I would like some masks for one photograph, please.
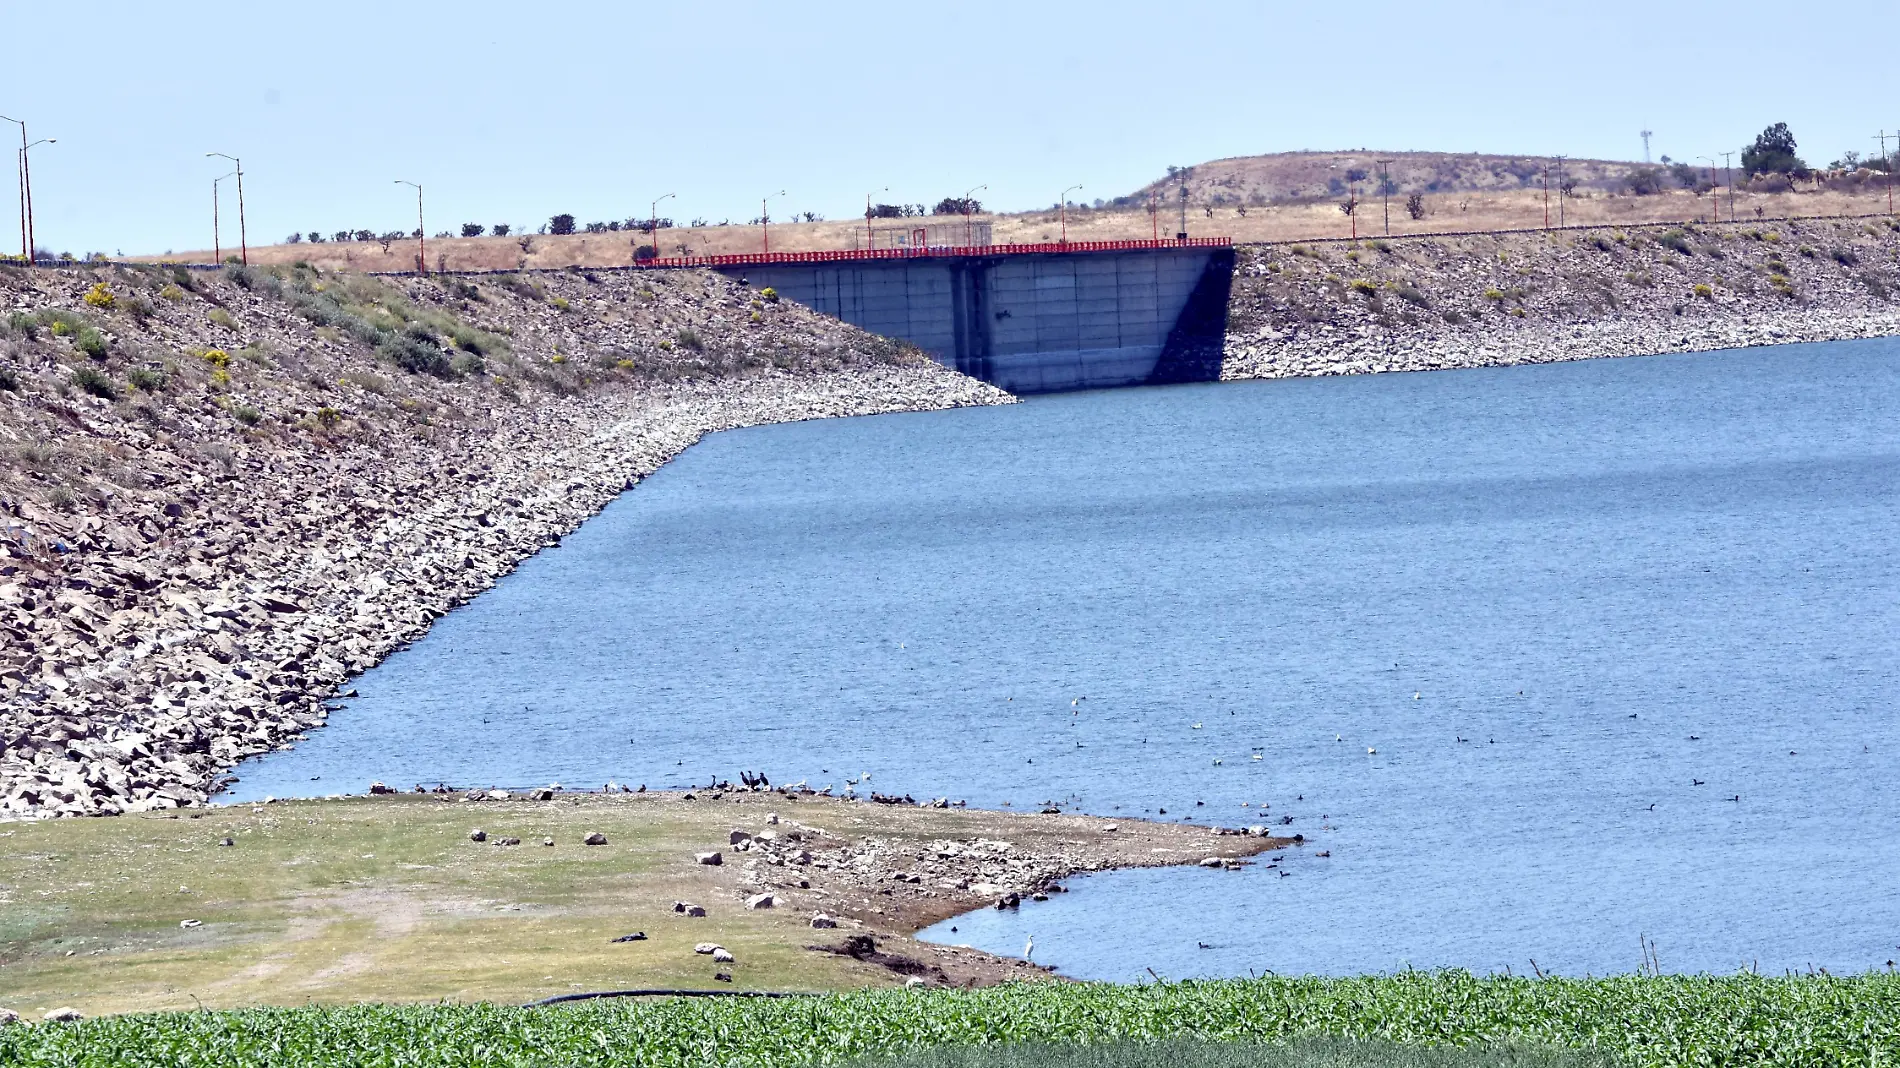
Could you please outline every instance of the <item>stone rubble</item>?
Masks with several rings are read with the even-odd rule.
[[[1671,228],[1630,228],[1411,240],[1312,243],[1239,249],[1223,374],[1226,380],[1469,368],[1855,339],[1900,334],[1900,225],[1883,220],[1832,220]]]
[[[344,682],[425,633],[434,619],[472,598],[709,432],[761,423],[1008,402],[1014,398],[900,347],[788,303],[765,305],[741,285],[699,271],[599,277],[576,271],[526,280],[412,279],[399,284],[325,274],[314,284],[367,301],[365,315],[427,315],[490,339],[487,370],[450,380],[400,371],[347,333],[307,322],[259,272],[192,274],[188,290],[161,269],[0,271],[0,430],[0,817],[109,814],[205,804],[239,760],[290,745],[324,723]],[[76,349],[76,333],[21,323],[42,313],[86,317],[106,339],[107,355],[95,361]],[[118,383],[116,399],[73,388],[85,371]],[[89,307],[81,298],[99,284],[117,295],[114,308]],[[148,371],[164,384],[131,388]]]

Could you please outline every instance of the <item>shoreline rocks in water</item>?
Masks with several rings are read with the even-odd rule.
[[[435,618],[478,594],[710,431],[775,422],[1008,402],[1014,398],[898,346],[790,304],[768,305],[718,275],[563,277],[472,286],[455,279],[389,283],[303,272],[178,276],[154,269],[0,272],[0,301],[12,308],[0,358],[10,388],[0,390],[0,631],[0,816],[113,814],[202,803],[238,760],[290,744],[324,722],[338,685],[424,633]],[[424,354],[485,352],[479,371],[404,372],[405,344]],[[359,334],[406,317],[372,352]],[[114,296],[110,309],[83,300],[98,286]],[[306,317],[297,304],[344,292]],[[103,359],[79,347],[98,339]]]
[[[1256,247],[1239,250],[1223,374],[1225,380],[1470,368],[1900,335],[1900,222],[1854,219],[1654,229],[1598,230]]]

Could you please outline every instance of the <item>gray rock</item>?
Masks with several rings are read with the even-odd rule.
[[[607,844],[607,837],[602,833],[597,831],[588,834],[583,840],[583,844],[589,846],[603,846]]]
[[[710,866],[719,866],[723,864],[723,857],[721,853],[715,851],[696,854],[695,859],[698,864]]]
[[[487,841],[488,836],[484,829],[476,829],[471,831],[468,837],[471,841],[479,843]]]
[[[50,1023],[70,1023],[80,1021],[85,1017],[80,1012],[70,1007],[62,1007],[51,1010],[44,1014],[43,1021]]]

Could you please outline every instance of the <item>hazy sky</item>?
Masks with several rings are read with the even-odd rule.
[[[808,209],[836,218],[860,213],[867,190],[888,201],[929,202],[987,183],[980,199],[1002,210],[1052,205],[1063,186],[1084,183],[1079,200],[1127,194],[1172,165],[1268,151],[1367,147],[1641,158],[1640,129],[1655,130],[1655,151],[1688,159],[1740,146],[1771,121],[1788,121],[1810,163],[1876,149],[1875,133],[1900,127],[1900,2],[1600,1],[1583,4],[1364,2],[1350,5],[1229,3],[631,3],[140,3],[0,0],[0,40],[10,76],[0,81],[0,114],[28,119],[33,138],[58,137],[32,154],[39,243],[56,251],[153,252],[209,246],[212,150],[244,157],[251,237],[262,244],[297,230],[413,227],[413,193],[394,179],[425,183],[431,233],[468,221],[538,225],[556,211],[599,220],[646,215],[652,197],[676,191],[661,214],[748,221],[772,192],[774,217]],[[11,212],[0,218],[0,250],[18,242]]]

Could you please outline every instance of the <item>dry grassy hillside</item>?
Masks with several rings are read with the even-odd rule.
[[[1799,216],[1849,216],[1885,213],[1888,205],[1884,189],[1870,185],[1857,191],[1736,192],[1732,206],[1725,190],[1719,199],[1682,190],[1641,197],[1582,187],[1560,204],[1554,191],[1548,203],[1551,224],[1626,225],[1728,221],[1731,211],[1743,222]],[[646,236],[621,232],[559,236],[431,239],[426,243],[431,270],[504,271],[629,265],[636,241],[646,243]],[[1197,204],[1190,209],[1186,229],[1194,237],[1223,236],[1242,243],[1307,241],[1351,236],[1354,220],[1340,211],[1340,198],[1282,202],[1263,206]],[[1414,220],[1407,214],[1403,191],[1389,199],[1390,231],[1393,235],[1539,228],[1545,223],[1546,199],[1538,189],[1423,194],[1424,217]],[[302,262],[328,270],[394,272],[414,269],[415,242],[369,242],[284,244],[250,249],[251,263],[288,267]],[[1154,219],[1144,207],[1069,209],[1066,230],[1069,241],[1131,240],[1173,236],[1179,226],[1178,208],[1170,206]],[[716,255],[758,253],[764,237],[756,225],[663,229],[659,241],[666,254]],[[856,220],[773,225],[769,244],[774,253],[850,249]],[[998,243],[1056,242],[1064,231],[1057,211],[991,215]],[[1386,233],[1388,206],[1362,186],[1357,229],[1362,238]],[[209,249],[138,258],[144,261],[209,262],[213,253]]]
[[[1560,173],[1584,189],[1621,190],[1628,176],[1643,164],[1620,161],[1573,159],[1560,162],[1550,157],[1424,152],[1385,152],[1362,150],[1341,152],[1297,152],[1219,159],[1191,167],[1186,182],[1192,206],[1263,206],[1276,201],[1344,197],[1355,180],[1363,196],[1376,188],[1380,159],[1391,160],[1388,173],[1398,191],[1437,194],[1514,191],[1540,187],[1548,173],[1550,187],[1557,188]],[[1166,204],[1176,203],[1180,182],[1173,176],[1161,178],[1123,199],[1130,204],[1145,204],[1152,193]]]

